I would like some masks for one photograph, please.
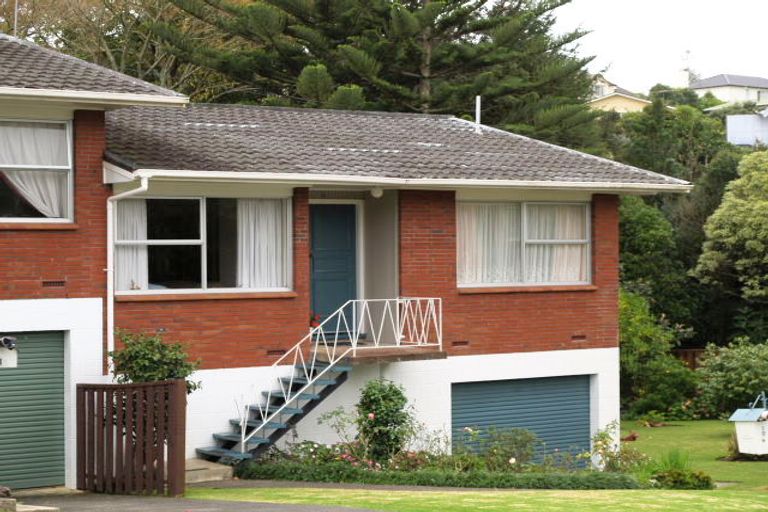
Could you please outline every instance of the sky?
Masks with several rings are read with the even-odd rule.
[[[658,83],[676,86],[683,86],[686,57],[690,67],[703,78],[723,73],[768,77],[768,39],[765,28],[768,17],[768,0],[572,0],[571,4],[556,9],[555,33],[562,33],[579,27],[592,32],[579,41],[578,55],[596,57],[588,67],[591,72],[603,72],[607,79],[634,92],[647,93],[649,88]]]

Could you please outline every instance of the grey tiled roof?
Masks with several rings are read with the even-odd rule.
[[[759,88],[768,88],[768,79],[760,77],[726,74],[720,74],[693,82],[689,87],[693,89],[728,86],[737,86]]]
[[[419,179],[468,179],[651,185],[686,185],[683,181],[488,127],[477,134],[472,123],[449,116],[226,105],[195,104],[185,108],[133,107],[107,113],[108,143],[107,159],[129,170],[150,169],[200,171],[233,171],[336,175],[379,178]]]
[[[0,87],[90,92],[101,93],[121,93],[157,96],[184,97],[183,95],[85,61],[0,33]]]

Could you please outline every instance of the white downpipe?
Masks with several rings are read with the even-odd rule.
[[[114,276],[114,203],[119,200],[132,196],[146,192],[149,186],[149,177],[141,177],[139,187],[111,196],[107,200],[107,268],[105,269],[107,274],[107,306],[106,311],[107,327],[107,354],[115,349],[115,318],[114,309],[115,301]],[[107,375],[112,371],[112,359],[108,357]]]

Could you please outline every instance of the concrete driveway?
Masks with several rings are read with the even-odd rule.
[[[249,511],[254,512],[370,512],[363,509],[356,509],[340,507],[325,507],[314,505],[294,505],[263,503],[251,503],[181,499],[157,497],[127,496],[83,493],[79,494],[41,496],[24,497],[18,500],[24,504],[58,507],[62,512],[102,512],[106,511],[117,512],[231,512]]]

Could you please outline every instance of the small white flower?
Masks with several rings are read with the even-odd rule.
[[[516,463],[516,459],[515,457],[511,457],[509,460],[509,464],[512,465],[514,465]]]

